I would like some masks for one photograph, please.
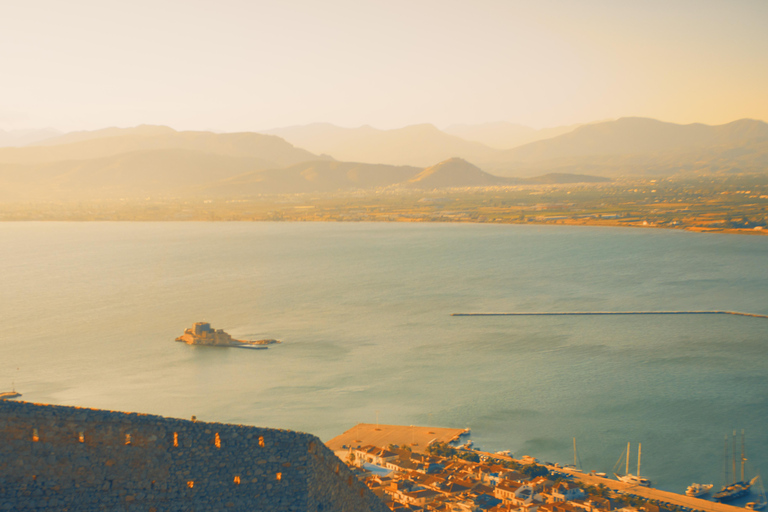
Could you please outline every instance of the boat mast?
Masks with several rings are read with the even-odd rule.
[[[741,449],[741,481],[743,482],[745,478],[744,475],[744,467],[746,460],[744,446],[744,430],[742,430]]]
[[[574,467],[578,467],[577,464],[577,456],[576,443],[576,439],[577,438],[573,437],[573,447],[574,459],[573,463]]]
[[[630,442],[628,442],[628,444],[626,454],[626,468],[625,475],[628,474],[629,474],[629,467],[630,447]]]
[[[732,471],[733,479],[735,482],[736,478],[736,462],[735,458],[736,450],[736,430],[734,430],[733,433],[732,442],[733,446],[732,451],[733,456],[732,459]]]
[[[638,478],[640,476],[640,472],[641,456],[641,443],[639,443],[638,446],[638,457],[637,474]]]

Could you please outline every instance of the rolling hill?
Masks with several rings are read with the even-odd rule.
[[[0,197],[4,200],[36,200],[136,197],[157,195],[180,197],[203,185],[255,170],[280,168],[302,162],[329,159],[295,147],[278,137],[254,133],[217,134],[208,132],[179,132],[167,127],[147,125],[128,129],[111,128],[92,132],[79,132],[56,137],[35,146],[0,148]]]
[[[518,182],[517,180],[491,175],[463,159],[454,157],[429,167],[425,169],[402,185],[411,188],[431,189],[465,187],[471,187],[501,185],[512,185]]]
[[[139,127],[128,129],[118,129],[112,128],[91,132],[78,132],[51,139],[39,145],[15,148],[0,148],[0,163],[30,165],[69,160],[84,160],[108,157],[138,151],[169,149],[188,150],[223,156],[256,158],[266,162],[271,162],[271,166],[284,166],[310,160],[325,159],[303,149],[297,148],[279,137],[248,132],[219,134],[210,132],[198,132],[190,131],[178,132],[168,127],[143,125]]]
[[[266,194],[283,194],[320,192],[332,192],[340,190],[369,189],[389,186],[410,179],[422,170],[417,167],[330,161],[313,161],[295,165],[285,168],[250,172],[208,184],[195,190],[197,194],[221,197],[239,197]]]

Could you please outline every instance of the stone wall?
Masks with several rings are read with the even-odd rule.
[[[325,511],[384,512],[389,509],[360,482],[341,461],[314,436],[296,432],[228,424],[195,422],[150,415],[27,403],[0,400],[0,510],[48,510],[75,511],[110,510],[175,511],[240,510],[255,511]]]

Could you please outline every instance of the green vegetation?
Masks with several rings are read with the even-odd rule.
[[[456,458],[478,463],[480,460],[479,455],[472,451],[457,449],[445,443],[437,442],[428,446],[425,451],[430,455],[448,458]]]

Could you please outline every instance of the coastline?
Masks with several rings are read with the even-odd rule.
[[[614,220],[588,219],[562,219],[550,221],[504,221],[461,219],[427,219],[419,218],[369,219],[361,220],[338,218],[333,216],[315,219],[296,219],[284,220],[261,218],[210,219],[194,218],[179,219],[175,218],[129,218],[102,216],[91,218],[61,218],[53,217],[33,218],[24,216],[15,218],[0,218],[0,223],[20,223],[29,222],[52,223],[63,222],[86,223],[105,223],[109,222],[128,223],[174,223],[183,222],[228,223],[237,222],[248,223],[252,222],[275,223],[331,223],[335,222],[350,223],[392,223],[476,224],[554,226],[569,226],[578,227],[582,226],[639,229],[656,229],[680,231],[685,231],[693,233],[762,236],[768,235],[768,229],[740,228],[723,228],[699,226],[669,226],[652,223],[644,224],[636,222],[629,223]]]

